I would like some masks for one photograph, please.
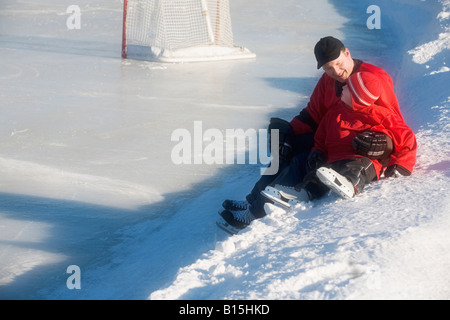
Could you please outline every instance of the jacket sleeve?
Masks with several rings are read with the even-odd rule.
[[[327,77],[325,73],[324,73],[318,82],[314,90],[306,107],[302,109],[300,113],[292,119],[290,123],[293,129],[295,134],[302,134],[316,131],[319,123],[323,115],[320,114],[322,107],[324,104],[324,99],[326,95],[325,90],[327,83]]]
[[[326,156],[328,159],[328,154],[326,146],[326,140],[327,136],[326,125],[328,122],[326,121],[326,117],[325,117],[319,126],[314,136],[314,145],[312,149],[312,151],[317,150],[319,150],[323,152]]]
[[[411,173],[416,162],[417,144],[414,133],[410,127],[396,114],[392,114],[385,118],[380,125],[372,128],[373,131],[379,131],[388,135],[392,140],[394,149],[389,159],[387,167],[394,165],[399,165]]]

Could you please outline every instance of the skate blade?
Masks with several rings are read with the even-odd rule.
[[[306,190],[305,189],[301,189],[301,190],[297,192],[297,195],[293,195],[288,193],[286,193],[282,190],[278,190],[281,196],[286,199],[288,203],[292,206],[294,206],[303,202],[309,202],[310,200],[309,196]],[[277,186],[278,185],[275,185],[275,189]]]
[[[289,209],[291,208],[291,204],[282,200],[281,199],[277,197],[272,195],[270,192],[271,191],[263,190],[259,193],[265,197],[270,200],[278,204],[279,204],[285,208]]]
[[[233,235],[237,234],[240,230],[232,226],[223,220],[217,220],[216,223],[217,226],[224,231],[232,235]]]
[[[338,174],[333,170],[326,168],[320,168],[316,170],[316,174],[320,181],[326,185],[343,199],[350,199],[354,197],[354,190],[349,188],[354,186],[344,177]]]

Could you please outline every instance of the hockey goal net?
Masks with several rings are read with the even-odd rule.
[[[122,57],[149,60],[156,60],[164,62],[189,62],[252,58],[256,56],[246,48],[234,45],[230,14],[229,0],[124,0]]]

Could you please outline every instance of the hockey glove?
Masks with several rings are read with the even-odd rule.
[[[410,176],[411,174],[411,172],[405,168],[399,165],[395,164],[396,165],[392,165],[386,168],[384,172],[385,177],[391,177],[396,178],[404,176]]]
[[[353,140],[352,143],[355,153],[361,155],[370,159],[377,159],[377,160],[389,157],[389,156],[393,149],[393,144],[391,138],[386,135],[386,134],[378,132],[367,131],[357,135]]]
[[[327,158],[325,154],[322,151],[318,150],[313,150],[309,155],[307,160],[307,164],[308,168],[310,171],[314,171],[325,164],[327,160]]]
[[[278,118],[271,118],[270,123],[268,127],[268,138],[269,146],[271,149],[272,139],[272,130],[278,130],[279,153],[279,157],[280,161],[289,161],[293,154],[293,149],[292,144],[294,133],[290,123],[282,119]]]
[[[330,189],[324,184],[320,181],[316,174],[316,171],[314,170],[305,175],[305,176],[302,182],[295,187],[295,189],[299,191],[302,188],[306,190],[311,201],[312,200],[318,199],[320,198],[326,194]]]

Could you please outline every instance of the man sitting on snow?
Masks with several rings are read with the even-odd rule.
[[[317,84],[306,107],[289,122],[276,118],[272,118],[268,130],[279,129],[279,171],[274,175],[262,175],[250,193],[246,196],[246,200],[225,200],[222,205],[224,209],[220,214],[228,224],[238,229],[245,228],[254,219],[262,218],[266,214],[263,208],[265,201],[262,197],[261,193],[268,185],[272,184],[279,175],[285,173],[284,184],[294,186],[298,184],[298,176],[305,177],[307,172],[300,172],[289,181],[289,175],[285,174],[290,170],[304,170],[297,165],[306,161],[314,144],[314,136],[319,124],[326,114],[328,110],[341,103],[340,99],[343,88],[347,83],[348,77],[357,72],[368,72],[374,74],[380,81],[382,87],[380,95],[375,102],[379,106],[387,108],[403,120],[395,93],[391,77],[382,69],[357,59],[353,59],[348,48],[347,49],[340,40],[329,36],[319,40],[314,49],[318,69],[323,68],[324,73]],[[385,133],[372,131],[359,133],[353,140],[353,145],[357,154],[366,157],[375,157],[386,164],[392,149],[392,141]],[[395,164],[385,170],[385,175],[393,176],[407,174]],[[321,194],[319,189],[317,194]]]
[[[387,164],[390,171],[394,169],[405,175],[411,175],[416,161],[417,142],[414,133],[397,113],[389,109],[374,103],[380,95],[382,88],[382,84],[374,74],[367,72],[356,72],[347,81],[348,85],[344,86],[341,98],[342,103],[338,104],[327,113],[320,123],[315,135],[315,146],[309,156],[307,165],[312,175],[317,176],[316,183],[320,182],[329,187],[343,198],[351,198],[362,192],[365,186],[374,180],[378,180],[383,172],[383,166]],[[356,135],[368,130],[386,134],[391,138],[393,152],[383,165],[384,159],[380,159],[376,156],[362,156],[356,153],[352,142]],[[303,182],[300,186],[307,189],[308,185]]]

